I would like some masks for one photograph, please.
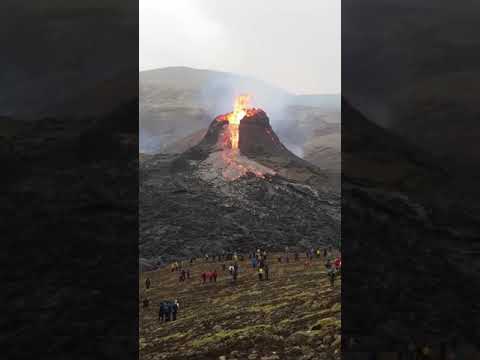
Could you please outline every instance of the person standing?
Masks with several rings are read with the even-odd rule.
[[[172,321],[175,321],[177,317],[177,313],[179,309],[179,305],[178,300],[175,300],[171,305],[171,309]]]
[[[165,303],[163,302],[161,302],[159,308],[159,321],[168,321],[166,320],[167,314],[167,308]]]
[[[332,267],[330,267],[327,273],[329,278],[331,287],[333,288],[334,286],[335,279],[336,273],[335,269]]]
[[[263,279],[263,268],[259,267],[258,272],[258,277],[261,282]]]
[[[150,288],[151,283],[150,278],[146,277],[148,278],[145,280],[145,286],[147,290]]]

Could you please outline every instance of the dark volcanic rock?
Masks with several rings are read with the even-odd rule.
[[[342,304],[343,317],[342,330],[347,345],[352,336],[359,344],[353,351],[390,350],[394,344],[427,343],[437,346],[442,342],[464,339],[477,344],[480,314],[478,303],[480,284],[480,264],[478,260],[480,231],[478,201],[478,192],[466,182],[446,172],[430,157],[411,145],[370,122],[345,101],[342,105],[342,236],[344,243],[342,250],[344,262]]]
[[[250,117],[245,117],[240,121],[239,130],[239,148],[242,153],[248,156],[252,156],[264,154],[289,156],[293,155],[286,149],[270,126],[269,119],[264,111],[258,110],[256,114]]]

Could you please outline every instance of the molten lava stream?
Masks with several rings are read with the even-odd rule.
[[[231,147],[233,150],[237,150],[238,149],[239,139],[239,125],[237,124],[230,123],[229,125],[229,129],[230,137]]]

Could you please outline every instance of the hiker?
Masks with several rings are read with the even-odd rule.
[[[190,269],[187,269],[186,272],[187,279],[190,279]]]
[[[304,265],[304,269],[305,269],[309,268],[311,264],[309,259],[307,258],[305,261]]]
[[[308,260],[312,260],[312,255],[313,257],[312,250],[310,249],[308,249],[306,253],[306,255]]]
[[[228,269],[231,276],[232,275],[233,275],[234,270],[234,266],[232,265],[230,265]]]
[[[267,258],[267,252],[265,249],[263,252],[263,260],[266,260]]]
[[[282,263],[282,256],[279,256],[278,258],[278,262],[281,263]]]
[[[186,273],[184,269],[182,269],[181,274],[179,278],[180,283],[181,282],[185,281],[186,277]]]
[[[316,251],[316,257],[319,258],[320,258],[321,252],[319,247]]]
[[[175,270],[175,263],[172,263],[171,266],[171,272],[174,272]]]
[[[226,265],[224,262],[222,265],[222,271],[225,272],[226,270]]]
[[[341,261],[341,257],[337,257],[334,261],[334,266],[337,271],[340,271],[342,263]]]
[[[159,308],[159,321],[167,321],[168,309],[166,304],[164,303],[166,302],[161,302]]]
[[[207,274],[209,281],[210,282],[212,282],[214,279],[213,272],[209,271]]]
[[[299,254],[300,253],[296,252],[294,254],[294,259],[295,261],[299,261]]]
[[[260,281],[264,280],[263,279],[263,268],[260,267],[258,270],[258,276]]]
[[[269,267],[267,263],[266,262],[264,266],[265,276],[265,280],[269,280]]]
[[[179,307],[179,305],[178,300],[174,300],[174,302],[170,304],[170,312],[172,316],[172,319],[170,320],[174,321],[176,320],[177,314]]]
[[[147,290],[150,288],[151,283],[150,278],[147,278],[145,281],[145,286]]]
[[[336,270],[332,267],[330,267],[327,273],[330,281],[331,287],[334,287],[334,283],[336,274]]]
[[[205,262],[208,262],[209,258],[209,255],[207,254],[205,254]]]
[[[325,261],[325,266],[328,271],[331,267],[331,264],[330,259],[327,258],[326,263]]]
[[[217,281],[217,277],[218,275],[216,270],[214,270],[213,274],[212,272],[213,281],[215,282]]]
[[[207,275],[206,272],[203,272],[201,275],[203,282],[204,285],[206,282]]]
[[[238,275],[238,273],[239,267],[237,263],[236,262],[233,266],[233,281],[236,282]]]
[[[324,248],[323,253],[323,257],[326,257],[327,255],[327,248]]]
[[[144,298],[143,303],[143,307],[146,308],[148,307],[149,303],[149,302],[148,298]]]

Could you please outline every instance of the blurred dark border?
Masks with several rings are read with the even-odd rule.
[[[480,256],[479,149],[480,128],[478,106],[480,42],[478,37],[480,5],[474,1],[352,0],[342,0],[342,252],[344,268],[342,279],[342,347],[344,359],[480,359]]]
[[[1,252],[3,295],[5,299],[2,320],[2,339],[8,343],[4,356],[12,359],[27,358],[91,359],[95,358],[134,359],[138,356],[138,62],[138,1],[91,1],[71,2],[47,0],[39,2],[5,1],[0,5],[0,41],[2,52],[0,59],[0,154],[2,167],[0,205],[1,210],[0,231],[4,246]]]

